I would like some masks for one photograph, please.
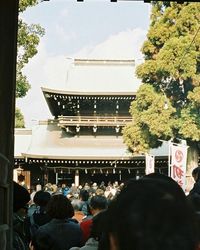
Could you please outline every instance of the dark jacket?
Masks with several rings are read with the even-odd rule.
[[[35,210],[35,211],[32,216],[33,216],[34,222],[39,226],[41,226],[49,222],[51,219],[46,213],[45,209],[41,208],[39,210]],[[30,228],[31,224],[30,221],[30,217],[27,217],[24,222],[24,228],[27,241],[30,242],[32,240],[33,240],[30,233]]]
[[[24,220],[20,216],[15,213],[13,215],[13,250],[29,250],[28,243],[26,240],[24,230]]]
[[[199,196],[200,194],[200,178],[194,185],[192,189],[190,190],[189,195],[194,195],[196,192]]]
[[[36,239],[36,249],[39,250],[67,250],[74,246],[80,246],[81,242],[82,234],[79,224],[74,222],[75,221],[70,220],[52,219],[50,222],[40,227],[37,232],[35,239]]]

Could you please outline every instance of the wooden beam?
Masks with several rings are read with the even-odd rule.
[[[0,154],[1,152],[0,161],[0,200],[6,202],[1,202],[0,209],[0,225],[7,225],[7,227],[1,227],[6,230],[1,232],[0,243],[0,248],[3,250],[7,249],[12,249],[12,212],[13,208],[12,197],[12,168],[14,161],[14,126],[15,108],[16,62],[17,40],[18,12],[18,0],[1,0],[0,3],[0,73],[0,145]],[[4,186],[7,185],[7,188]]]

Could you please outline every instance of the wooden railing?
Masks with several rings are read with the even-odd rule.
[[[109,117],[99,116],[59,116],[58,119],[59,123],[58,123],[60,127],[67,126],[96,126],[123,126],[127,124],[128,123],[132,122],[132,118],[130,117],[120,117],[112,116],[114,117],[108,116]]]

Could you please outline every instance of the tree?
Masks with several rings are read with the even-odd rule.
[[[142,51],[145,61],[137,67],[137,76],[142,79],[142,84],[138,91],[136,100],[131,104],[130,111],[133,118],[132,124],[126,126],[123,131],[124,140],[132,153],[147,152],[151,148],[158,147],[161,143],[159,139],[166,140],[180,138],[185,139],[189,146],[189,170],[198,164],[198,158],[200,150],[200,53],[200,5],[197,3],[189,3],[179,4],[175,2],[158,2],[154,1],[152,4],[151,23],[147,36],[147,40],[143,44]]]
[[[20,108],[16,108],[15,115],[15,128],[24,128],[25,127],[24,124],[24,118],[22,114],[19,109]]]
[[[23,70],[24,67],[29,61],[33,56],[37,54],[37,47],[40,41],[40,37],[44,35],[44,29],[38,24],[31,24],[29,25],[25,23],[21,17],[19,17],[18,28],[17,57],[17,63],[16,84],[16,98],[21,98],[25,96],[30,88],[30,85],[26,76],[24,75]],[[37,0],[20,0],[19,3],[19,13],[20,13],[24,12],[27,8],[35,5],[38,3]],[[17,113],[17,114],[21,111],[18,108]],[[15,123],[18,124],[18,122]]]

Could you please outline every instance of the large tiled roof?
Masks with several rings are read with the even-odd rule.
[[[23,152],[23,156],[28,158],[53,159],[105,159],[103,158],[115,159],[120,156],[130,157],[130,155],[127,151],[121,137],[116,138],[115,136],[100,136],[96,137],[92,136],[82,136],[78,137],[76,136],[72,137],[68,135],[63,131],[55,124],[45,125],[39,125],[33,130],[32,139],[30,144],[26,152]]]
[[[122,136],[117,137],[115,136],[89,136],[71,137],[63,131],[55,124],[40,124],[33,129],[31,139],[25,135],[23,136],[15,135],[15,148],[19,148],[15,153],[15,158],[20,152],[22,156],[26,158],[49,159],[100,159],[98,160],[105,159],[115,160],[120,159],[124,160],[128,159],[132,159],[133,157],[128,151],[126,146],[123,142]],[[167,149],[166,145],[158,149],[153,150],[154,155],[159,156],[167,156]],[[139,156],[134,157],[141,157],[141,155],[137,155]]]
[[[22,157],[22,153],[27,151],[27,150],[30,145],[32,137],[32,130],[30,129],[15,129],[15,137],[14,152],[15,158],[20,158]]]
[[[71,92],[94,93],[96,92],[101,93],[126,92],[131,93],[135,93],[138,89],[140,85],[141,81],[135,76],[135,65],[134,60],[99,60],[75,59],[70,65],[66,73],[66,82],[65,87],[62,87],[62,91],[63,90]]]

